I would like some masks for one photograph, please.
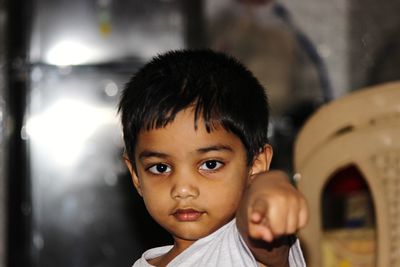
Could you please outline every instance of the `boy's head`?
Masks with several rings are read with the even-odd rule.
[[[177,243],[181,241],[187,245],[209,234],[223,226],[234,217],[245,189],[255,174],[268,170],[273,151],[267,143],[268,109],[265,93],[263,88],[247,69],[235,60],[225,55],[207,50],[203,51],[176,51],[159,56],[146,65],[130,80],[123,93],[119,108],[122,114],[122,122],[128,159],[125,159],[137,191],[142,196],[148,212],[162,227],[171,233]]]
[[[126,152],[134,167],[134,156],[138,135],[141,131],[162,128],[172,122],[178,113],[190,107],[194,109],[194,127],[197,127],[200,117],[204,123],[207,131],[211,131],[217,126],[221,126],[228,131],[239,137],[246,150],[248,165],[252,162],[254,158],[268,142],[268,123],[269,113],[266,95],[264,89],[253,75],[243,65],[233,58],[221,53],[214,52],[210,50],[185,50],[181,51],[173,51],[156,57],[137,72],[127,84],[118,107],[121,115]]]

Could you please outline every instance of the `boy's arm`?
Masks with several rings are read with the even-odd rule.
[[[306,225],[308,218],[308,210],[306,202],[301,193],[294,187],[290,183],[286,174],[280,171],[271,171],[258,174],[254,176],[243,197],[236,215],[238,228],[240,233],[256,259],[269,267],[282,266],[289,266],[288,259],[289,249],[294,240],[293,235],[299,229]]]

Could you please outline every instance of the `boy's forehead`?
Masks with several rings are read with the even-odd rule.
[[[196,115],[196,108],[194,104],[193,104],[188,107],[178,112],[172,116],[167,116],[167,118],[154,118],[146,123],[143,123],[144,127],[140,131],[140,133],[163,128],[169,128],[172,124],[176,124],[176,121],[182,122],[188,127],[193,127],[193,129],[197,131],[199,128],[203,128],[207,130],[207,132],[211,132],[215,130],[227,130],[223,126],[219,118],[212,118],[208,120],[205,119],[203,112],[199,112]]]
[[[191,120],[186,120],[184,123],[186,128],[190,128],[197,132],[197,131],[201,131],[205,130],[207,133],[211,133],[217,131],[221,131],[230,132],[225,129],[220,121],[216,121],[214,120],[207,122],[201,117],[200,118],[194,119],[190,121]],[[161,129],[167,129],[176,124],[176,119],[172,119],[166,123],[157,127],[155,123],[153,123],[151,127],[146,127],[142,128],[139,132],[139,135],[145,133],[158,130]]]
[[[153,127],[148,128],[144,128],[139,132],[138,141],[142,139],[141,137],[147,136],[151,135],[155,137],[163,137],[167,135],[174,139],[178,136],[181,138],[185,138],[187,136],[192,135],[195,139],[204,137],[207,138],[211,135],[232,135],[232,133],[226,130],[221,123],[221,122],[213,120],[214,121],[207,121],[201,116],[195,119],[194,111],[192,108],[188,108],[181,111],[177,113],[175,117],[163,125],[157,127],[155,123],[153,123]]]

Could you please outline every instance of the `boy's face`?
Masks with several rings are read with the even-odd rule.
[[[244,190],[248,184],[252,173],[268,168],[270,157],[260,166],[248,166],[245,147],[237,136],[219,126],[209,133],[205,129],[202,119],[198,120],[198,129],[194,129],[194,117],[192,109],[187,109],[178,113],[174,121],[169,124],[164,128],[143,131],[139,134],[135,152],[137,176],[127,161],[135,186],[142,197],[150,214],[159,224],[173,235],[176,241],[181,240],[194,241],[213,232],[234,218],[237,209]]]

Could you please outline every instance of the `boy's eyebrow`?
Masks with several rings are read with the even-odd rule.
[[[214,145],[210,146],[197,149],[196,151],[199,153],[206,153],[212,151],[219,151],[223,150],[224,151],[233,152],[233,151],[232,147],[225,145]],[[143,150],[139,155],[139,159],[142,160],[145,158],[154,157],[163,158],[167,158],[169,157],[168,154],[167,154],[160,152],[148,150]]]
[[[231,152],[233,152],[233,151],[232,147],[225,145],[215,145],[207,147],[197,149],[197,152],[202,153],[206,153],[212,151],[219,151],[223,150]]]
[[[139,159],[141,160],[145,158],[154,157],[163,158],[167,158],[168,156],[167,154],[159,152],[147,150],[142,151],[139,155]]]

